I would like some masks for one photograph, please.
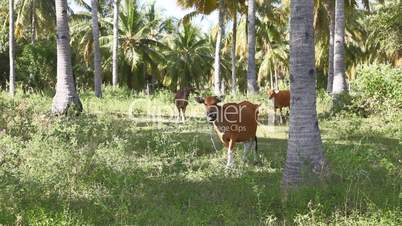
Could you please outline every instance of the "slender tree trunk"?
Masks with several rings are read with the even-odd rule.
[[[31,44],[34,45],[36,41],[36,18],[35,14],[36,4],[35,0],[32,0],[31,5]]]
[[[9,85],[9,92],[11,96],[15,96],[15,27],[14,6],[14,0],[9,0],[9,60],[10,64]]]
[[[327,87],[327,91],[330,95],[332,93],[334,74],[334,41],[335,21],[335,9],[334,2],[333,0],[329,0],[325,3],[325,7],[329,15],[329,42],[328,63],[328,76]]]
[[[95,96],[99,98],[102,97],[102,86],[101,55],[99,41],[99,33],[98,12],[98,0],[91,0],[92,16],[92,31],[93,35],[94,59],[94,80]]]
[[[338,95],[343,93],[347,91],[347,88],[345,74],[345,49],[344,45],[345,35],[345,5],[344,0],[336,0],[335,7],[335,32],[334,55],[334,73],[333,88],[332,92],[334,95],[334,100],[336,100]]]
[[[118,57],[119,37],[119,0],[114,0],[114,9],[113,28],[113,50],[112,63],[113,67],[112,72],[112,81],[113,87],[117,87],[118,85]]]
[[[56,114],[63,114],[67,112],[70,107],[73,107],[79,111],[82,111],[82,105],[78,95],[77,94],[72,70],[71,55],[70,39],[67,10],[67,0],[55,0],[56,11],[57,39],[57,74],[56,93],[53,100],[52,112]]]
[[[325,161],[316,110],[316,87],[315,64],[313,18],[314,0],[292,0],[291,5],[290,36],[290,78],[291,86],[290,90],[291,94],[290,121],[287,158],[283,176],[283,185],[285,189],[303,182],[307,182],[308,174],[315,174],[312,178],[321,173],[325,165]]]
[[[248,61],[247,82],[247,93],[250,94],[256,94],[258,91],[256,76],[256,65],[255,60],[256,44],[255,23],[255,16],[256,4],[255,0],[248,0],[248,41]]]
[[[35,14],[36,4],[35,0],[32,0],[31,3],[31,44],[34,45],[35,45],[36,39],[36,18]],[[31,87],[33,86],[34,74],[31,72],[29,75],[29,83]]]
[[[232,68],[232,94],[236,94],[237,92],[237,88],[236,63],[236,54],[237,36],[237,16],[236,3],[234,3],[235,5],[235,12],[233,17],[232,40],[231,58]]]
[[[225,30],[224,19],[224,0],[219,0],[219,31],[217,37],[215,50],[214,71],[214,91],[215,95],[219,95],[223,94],[222,89],[221,91],[222,86],[221,67],[221,48],[224,34]]]

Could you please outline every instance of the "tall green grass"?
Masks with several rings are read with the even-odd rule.
[[[300,188],[285,199],[280,189],[280,185],[287,147],[287,126],[260,126],[258,130],[260,153],[263,165],[259,166],[243,164],[240,159],[242,148],[237,148],[235,166],[231,171],[224,170],[225,154],[210,125],[203,120],[203,106],[190,99],[188,115],[194,116],[185,123],[177,123],[174,117],[173,95],[168,92],[159,92],[153,97],[120,89],[114,90],[107,86],[102,100],[94,98],[92,92],[82,92],[81,96],[84,106],[84,113],[76,117],[54,117],[49,114],[51,96],[37,94],[25,95],[19,93],[13,101],[3,92],[0,96],[0,224],[37,225],[328,225],[402,225],[401,212],[401,185],[402,115],[398,113],[362,118],[344,111],[335,117],[321,116],[320,123],[326,156],[330,164],[331,174],[325,183]],[[260,95],[249,100],[262,104],[268,110],[260,116],[262,123],[273,109],[264,96]],[[318,109],[322,114],[327,108],[328,98],[322,93],[319,99]],[[226,101],[237,101],[247,98],[240,96],[226,96]],[[213,148],[211,138],[216,142],[218,151]],[[162,117],[149,117],[148,112]]]

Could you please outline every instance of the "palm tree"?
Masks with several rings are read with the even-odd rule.
[[[232,18],[233,22],[232,29],[232,43],[231,54],[232,78],[231,77],[232,84],[231,91],[232,89],[232,94],[236,94],[237,90],[237,86],[236,69],[236,60],[237,62],[236,55],[237,35],[237,22],[238,24],[237,17],[237,1],[234,1],[232,2],[233,6],[233,10],[234,9],[232,13],[233,14]]]
[[[334,100],[337,100],[337,96],[342,93],[347,91],[346,77],[345,72],[345,46],[344,48],[345,42],[345,0],[336,0],[335,7],[335,28],[334,51],[334,71],[333,88],[332,92],[334,95]]]
[[[67,112],[71,106],[82,112],[82,105],[78,95],[76,91],[75,83],[72,70],[71,55],[70,38],[68,21],[67,0],[55,0],[56,11],[57,39],[57,76],[56,93],[53,100],[52,112],[56,114],[62,114]]]
[[[224,4],[224,0],[219,0],[219,8],[218,6],[219,12],[219,29],[216,40],[215,54],[214,65],[214,93],[217,95],[221,95],[225,92],[222,90],[222,86],[221,67],[221,53],[222,43],[224,35],[225,30],[224,17],[224,10],[225,5]]]
[[[160,41],[159,35],[163,34],[164,31],[162,26],[163,22],[156,17],[152,22],[146,15],[147,12],[143,13],[138,9],[136,1],[130,0],[124,0],[121,5],[121,9],[119,15],[119,48],[121,51],[120,65],[125,68],[129,68],[130,72],[129,74],[138,75],[134,77],[130,75],[127,78],[127,84],[131,89],[135,85],[137,89],[141,83],[147,80],[151,70],[158,66],[158,64],[162,61],[163,57],[159,48],[165,48]],[[114,35],[105,35],[100,38],[100,41],[103,47],[111,49],[113,46]],[[133,85],[133,78],[138,80],[139,83]],[[113,26],[112,21],[109,26]],[[105,22],[113,20],[105,20]]]
[[[95,96],[99,98],[102,97],[102,77],[101,72],[102,74],[101,63],[101,55],[99,41],[99,33],[98,12],[98,1],[96,0],[91,0],[91,5],[92,11],[91,9],[92,17],[92,28],[93,38],[94,52],[94,80]]]
[[[334,69],[334,42],[335,22],[335,5],[333,0],[328,0],[324,1],[324,7],[325,7],[329,17],[329,38],[328,59],[328,73],[327,88],[327,92],[331,94],[332,92],[333,87]]]
[[[255,19],[256,21],[256,4],[255,0],[248,0],[248,55],[248,61],[247,82],[247,93],[250,94],[256,94],[258,90],[257,84],[256,73],[256,64],[255,60],[256,44]]]
[[[112,65],[112,83],[115,88],[118,84],[118,58],[119,38],[119,5],[120,1],[118,0],[114,0],[113,5],[114,3],[113,23],[113,46]]]
[[[316,108],[316,88],[315,65],[315,50],[314,41],[313,16],[314,0],[292,0],[291,5],[290,30],[290,61],[291,103],[290,121],[288,147],[286,164],[283,176],[283,184],[286,190],[290,186],[296,185],[306,180],[305,175],[302,174],[302,170],[308,170],[303,172],[317,174],[323,172],[325,161],[318,123]]]
[[[11,96],[15,96],[15,31],[14,10],[14,0],[9,0],[9,57],[10,65],[9,86],[9,92]]]
[[[199,88],[206,81],[208,81],[208,73],[212,68],[212,62],[213,60],[207,38],[201,36],[200,30],[187,23],[183,23],[183,28],[179,30],[179,32],[173,35],[173,40],[170,41],[170,48],[164,53],[166,61],[166,66],[162,69],[167,71],[164,79],[165,83],[164,85],[170,86],[171,90],[176,90],[177,88],[181,88],[189,86],[193,86]]]
[[[35,43],[39,35],[43,37],[48,35],[53,34],[55,25],[55,8],[54,1],[48,1],[26,0],[18,0],[16,7],[17,11],[16,28],[16,32],[18,37],[24,36],[23,31],[30,30],[31,45]]]

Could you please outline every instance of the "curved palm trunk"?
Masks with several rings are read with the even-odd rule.
[[[14,7],[14,0],[9,0],[9,60],[10,64],[9,87],[9,92],[11,96],[15,96],[15,28]]]
[[[236,54],[237,36],[237,10],[236,9],[234,15],[233,17],[232,40],[231,56],[232,72],[232,94],[236,94],[237,92],[237,87],[236,68]],[[236,6],[235,5],[235,10],[236,8]],[[236,4],[235,2],[234,4]]]
[[[303,173],[307,173],[319,174],[324,168],[325,162],[316,111],[316,87],[315,64],[313,17],[313,0],[292,0],[291,5],[290,34],[290,83],[291,99],[289,136],[286,165],[284,170],[283,179],[283,184],[286,190],[290,186],[305,182],[307,178]]]
[[[55,0],[56,9],[57,41],[57,74],[56,93],[53,99],[52,112],[57,114],[61,114],[66,113],[68,109],[74,105],[74,106],[78,111],[82,111],[82,105],[80,100],[77,94],[74,80],[73,76],[71,59],[70,38],[67,14],[67,0]]]
[[[256,44],[255,23],[255,15],[256,5],[255,0],[248,0],[248,35],[247,33],[248,38],[247,43],[248,41],[248,61],[247,82],[247,93],[250,94],[256,94],[258,90],[256,78],[256,65],[255,60]]]
[[[221,65],[221,48],[224,34],[225,30],[224,23],[224,0],[219,0],[219,31],[217,37],[215,50],[214,71],[214,92],[216,95],[220,95],[224,93],[222,89]]]
[[[113,47],[112,66],[112,81],[113,87],[116,87],[118,84],[118,56],[119,36],[119,0],[114,0],[114,9],[113,28]]]
[[[336,0],[335,7],[335,32],[334,55],[334,73],[333,88],[332,92],[334,95],[334,101],[336,101],[338,95],[348,90],[347,89],[345,74],[345,51],[344,47],[345,33],[345,5],[344,0]]]
[[[101,57],[99,41],[99,34],[98,13],[98,0],[91,0],[92,16],[92,30],[93,36],[94,58],[94,80],[95,96],[99,98],[102,97],[102,85],[101,64]]]
[[[329,38],[328,67],[328,74],[327,89],[327,93],[331,94],[332,93],[334,74],[334,42],[335,22],[335,9],[333,0],[329,0],[325,3],[325,7],[328,13],[329,17]]]

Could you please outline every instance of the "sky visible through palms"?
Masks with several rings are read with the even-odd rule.
[[[193,10],[189,10],[183,9],[177,5],[176,0],[138,0],[141,6],[142,5],[149,5],[155,2],[156,6],[160,12],[164,15],[169,17],[171,16],[180,19],[185,15]],[[213,12],[211,15],[205,16],[197,16],[194,20],[193,22],[199,26],[204,32],[209,32],[210,29],[217,23],[218,19],[218,17],[217,12]],[[74,11],[81,11],[80,7],[71,1],[70,3]],[[90,4],[90,0],[86,0],[87,3]]]

